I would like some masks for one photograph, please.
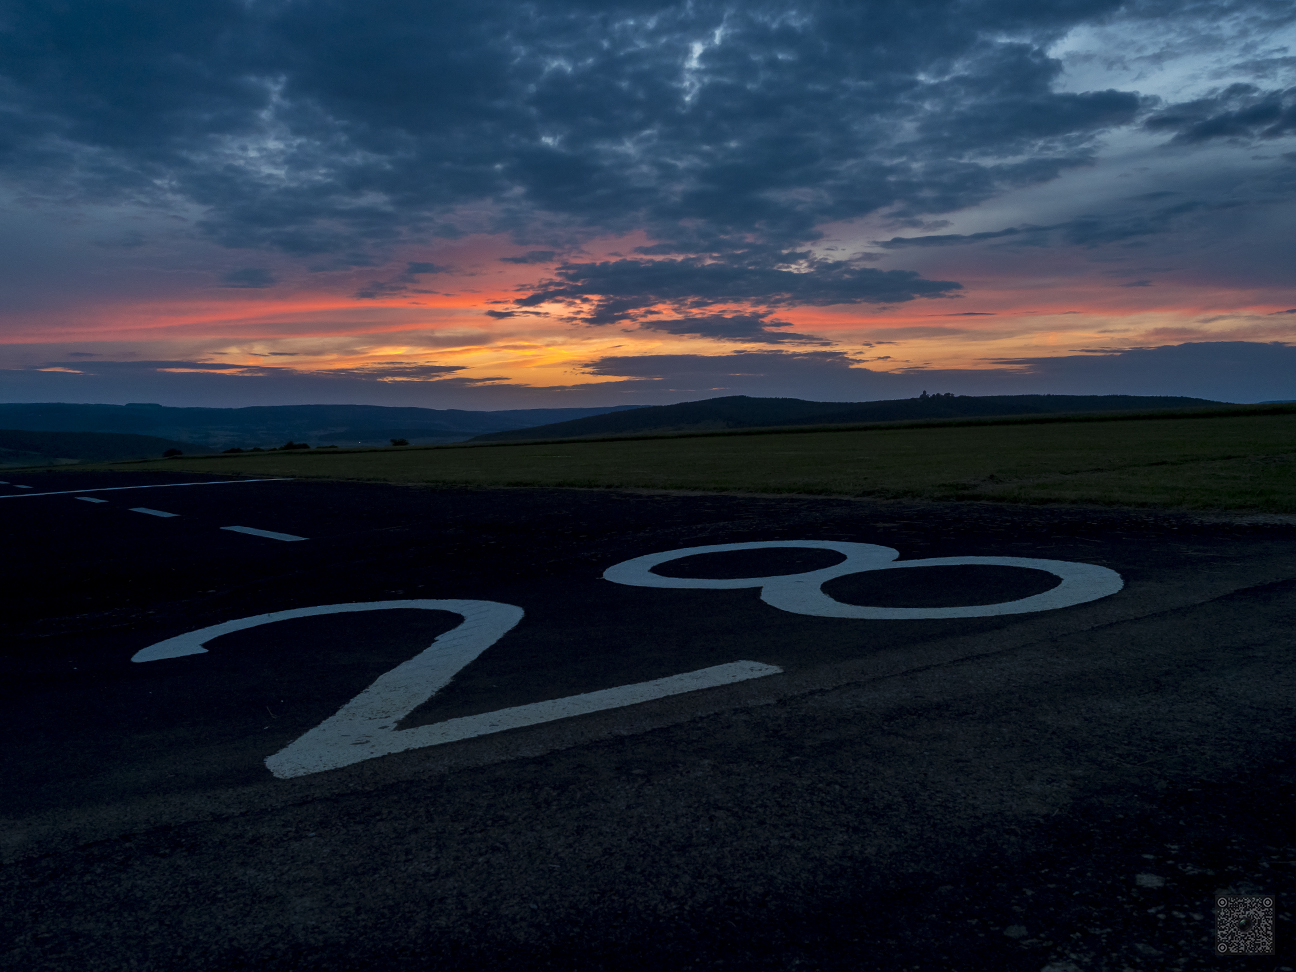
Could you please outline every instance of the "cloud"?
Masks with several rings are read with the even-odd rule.
[[[413,381],[428,382],[444,380],[463,370],[462,366],[448,366],[428,364],[414,364],[398,361],[376,363],[348,369],[335,369],[297,372],[332,379],[357,379],[373,381]],[[457,381],[472,384],[487,384],[507,380],[498,376],[481,378],[458,376]]]
[[[896,237],[883,241],[872,241],[874,245],[887,249],[895,249],[919,247],[938,247],[960,245],[1025,234],[1032,235],[1047,233],[1056,227],[1010,227],[1002,230],[981,232],[970,234],[944,234],[913,237]]]
[[[535,264],[552,262],[556,256],[556,250],[532,250],[524,254],[516,256],[501,257],[500,262],[516,264]]]
[[[569,305],[582,323],[597,325],[624,321],[657,304],[667,303],[681,311],[702,309],[719,304],[739,304],[769,308],[784,306],[906,302],[921,297],[947,297],[962,288],[958,282],[926,280],[914,271],[895,270],[883,271],[849,262],[812,259],[800,252],[796,266],[780,266],[767,257],[752,260],[744,254],[725,260],[709,260],[697,257],[653,260],[625,259],[595,263],[571,263],[558,266],[554,278],[543,282],[540,288],[515,302],[522,307],[554,302]]]
[[[262,268],[244,268],[224,273],[221,278],[223,287],[258,289],[271,287],[276,283],[276,279],[270,271]]]
[[[728,253],[756,241],[787,250],[817,238],[819,224],[891,209],[899,216],[950,212],[1091,162],[1101,133],[1135,120],[1141,101],[1133,91],[1059,91],[1060,63],[1046,53],[1070,28],[1116,10],[1116,0],[1044,0],[1028,5],[932,0],[921,7],[852,5],[815,0],[797,6],[623,0],[597,5],[565,0],[526,9],[495,2],[424,4],[400,0],[376,10],[341,4],[217,2],[184,19],[160,0],[142,0],[104,14],[84,3],[19,5],[8,17],[0,45],[7,109],[2,166],[10,182],[50,198],[77,198],[200,214],[196,226],[227,246],[272,248],[297,256],[328,254],[340,265],[366,265],[399,243],[502,229],[540,244],[520,259],[529,262],[597,233],[638,229],[687,253]]]
[[[235,364],[202,362],[186,360],[102,360],[91,362],[82,361],[74,362],[50,362],[42,367],[70,367],[74,365],[86,373],[95,374],[108,372],[180,370],[191,371],[226,372],[247,370],[252,371],[264,370],[268,373],[280,370],[258,366],[244,366]]]
[[[783,366],[789,363],[796,365],[811,364],[836,368],[848,368],[855,360],[848,352],[836,351],[816,352],[741,351],[726,355],[697,355],[693,354],[604,356],[589,363],[581,369],[589,374],[625,377],[644,377],[659,378],[686,373],[737,375],[761,374],[774,363]]]
[[[326,380],[355,379],[367,381],[434,381],[454,377],[463,367],[408,362],[404,361],[378,362],[348,369],[292,369],[268,365],[244,365],[219,362],[215,363],[187,360],[105,360],[90,362],[50,362],[35,370],[69,370],[74,366],[80,374],[134,376],[149,374],[204,374],[216,376],[250,378],[270,378],[283,381],[309,376]],[[504,380],[497,377],[483,378],[465,378],[458,375],[457,380],[474,384],[488,383]],[[271,352],[262,356],[297,356],[293,353]]]
[[[393,278],[386,281],[371,281],[353,294],[354,299],[367,300],[387,299],[412,294],[434,294],[438,292],[411,286],[419,281],[419,277],[426,274],[438,274],[454,272],[452,267],[439,265],[428,262],[407,262],[405,271]]]
[[[1193,144],[1215,139],[1231,139],[1251,141],[1277,138],[1296,133],[1296,87],[1264,91],[1255,85],[1247,83],[1235,83],[1207,97],[1170,105],[1147,118],[1143,124],[1147,130],[1160,133],[1175,132],[1171,142],[1175,144]]]
[[[451,272],[452,268],[448,266],[437,265],[430,262],[408,262],[406,271],[404,277],[413,280],[419,276],[425,274],[435,274]]]
[[[829,345],[833,342],[810,335],[773,329],[792,327],[792,322],[769,319],[767,315],[749,314],[745,315],[704,315],[678,319],[644,318],[639,321],[639,329],[661,332],[679,336],[697,336],[736,342],[787,343]]]
[[[914,237],[896,237],[883,241],[873,241],[874,245],[889,250],[957,246],[981,243],[990,240],[1005,240],[999,245],[1026,246],[1066,245],[1093,248],[1143,237],[1182,232],[1185,222],[1192,219],[1209,220],[1224,211],[1239,208],[1243,203],[1236,199],[1192,199],[1161,206],[1124,206],[1120,211],[1081,216],[1051,225],[1014,227],[971,234],[945,234]],[[1177,192],[1149,194],[1146,201],[1158,201]]]
[[[528,310],[513,310],[505,311],[487,310],[482,312],[487,316],[497,319],[507,319],[521,316],[540,317],[546,317],[550,316],[547,312]]]

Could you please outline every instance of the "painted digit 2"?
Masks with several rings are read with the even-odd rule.
[[[829,541],[770,541],[689,547],[635,558],[610,567],[603,575],[606,580],[625,585],[664,588],[720,589],[761,588],[761,599],[773,607],[796,614],[834,618],[892,620],[983,617],[1051,610],[1075,605],[1113,594],[1123,588],[1123,580],[1117,572],[1097,565],[1055,560],[1002,557],[948,557],[895,562],[899,555],[896,549],[871,544]],[[869,571],[964,565],[986,565],[1024,568],[1048,572],[1062,579],[1060,584],[1045,592],[1024,598],[991,604],[933,608],[900,608],[851,605],[834,600],[820,589],[826,581],[851,574]],[[793,574],[731,579],[669,577],[651,572],[652,568],[681,558],[703,554],[764,549],[769,548],[803,548],[831,550],[845,555],[845,561],[831,567]]]
[[[454,675],[511,630],[525,616],[522,608],[497,602],[474,600],[424,600],[420,599],[338,604],[275,612],[227,622],[156,643],[132,656],[133,662],[145,662],[207,652],[204,643],[225,634],[283,620],[328,614],[393,609],[439,610],[461,615],[463,623],[435,639],[429,648],[383,675],[331,717],[267,759],[265,764],[277,778],[290,778],[335,769],[373,758],[637,703],[782,672],[777,666],[741,661],[659,679],[400,730],[395,728],[399,721],[449,683]]]

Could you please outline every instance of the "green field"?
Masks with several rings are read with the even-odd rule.
[[[448,485],[615,487],[1025,502],[1070,502],[1296,513],[1296,408],[1290,406],[1207,417],[1108,418],[1061,422],[1002,421],[957,425],[705,435],[613,440],[355,450],[314,450],[151,461],[148,469],[247,475]],[[108,467],[138,470],[137,464]]]

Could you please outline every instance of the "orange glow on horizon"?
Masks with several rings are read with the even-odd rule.
[[[738,341],[698,335],[677,335],[627,323],[591,326],[572,321],[573,309],[559,305],[519,308],[513,301],[552,273],[550,265],[501,262],[523,249],[501,238],[477,237],[427,253],[411,253],[382,270],[367,268],[298,276],[262,290],[204,288],[191,296],[131,297],[23,314],[8,312],[7,342],[14,345],[131,345],[136,359],[178,362],[170,371],[188,371],[181,362],[225,365],[224,373],[271,368],[295,372],[368,372],[423,367],[477,380],[497,378],[525,386],[598,384],[617,379],[583,370],[593,360],[612,355],[723,355],[758,350],[847,353],[871,371],[900,371],[922,367],[982,369],[1001,367],[1004,359],[1062,355],[1093,347],[1123,348],[1204,340],[1290,340],[1296,320],[1282,316],[1289,294],[1162,276],[1142,283],[1101,276],[1111,271],[1072,265],[1050,268],[1046,257],[1036,257],[1032,273],[956,259],[929,260],[920,270],[927,279],[958,279],[965,287],[956,297],[915,300],[890,306],[773,307],[769,318],[791,326],[769,328],[770,340]],[[594,242],[571,259],[592,262],[634,255],[633,248],[649,241],[642,233]],[[751,315],[750,304],[711,305],[698,312],[662,304],[652,308],[660,319],[705,315]],[[449,273],[402,273],[401,268],[422,262],[453,267]],[[384,381],[428,380],[394,373]],[[492,318],[489,311],[516,313]]]

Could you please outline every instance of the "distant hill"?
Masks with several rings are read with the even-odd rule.
[[[0,466],[12,467],[58,464],[62,462],[90,462],[159,457],[168,449],[178,449],[186,453],[203,453],[212,451],[194,443],[144,435],[91,432],[67,432],[0,429]]]
[[[403,438],[416,445],[463,441],[476,435],[605,414],[614,410],[637,408],[633,405],[604,408],[567,408],[484,411],[355,405],[313,405],[230,408],[181,408],[142,403],[124,405],[39,403],[35,404],[0,404],[0,428],[53,432],[98,432],[152,436],[201,445],[207,451],[221,451],[227,448],[277,447],[290,439],[316,445],[387,445],[392,438]]]
[[[966,396],[940,395],[909,399],[856,403],[828,403],[782,398],[727,397],[663,406],[653,406],[528,428],[478,435],[469,442],[495,442],[599,436],[693,432],[788,426],[848,424],[892,421],[1081,412],[1124,411],[1205,407],[1227,403],[1184,397],[1026,395],[1020,396]]]

